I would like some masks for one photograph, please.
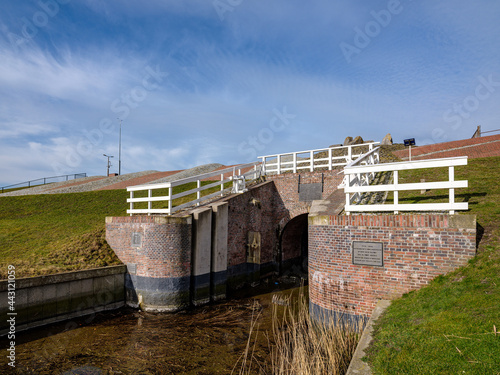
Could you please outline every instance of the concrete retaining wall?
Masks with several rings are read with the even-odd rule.
[[[101,311],[115,309],[123,306],[125,297],[124,292],[124,275],[126,271],[126,267],[122,265],[96,269],[71,272],[30,278],[15,279],[15,311],[16,331],[22,331],[27,329],[87,315]],[[0,313],[4,318],[9,311],[7,303],[8,299],[8,281],[0,281]],[[0,335],[4,335],[8,332],[7,319],[3,319],[0,323]]]

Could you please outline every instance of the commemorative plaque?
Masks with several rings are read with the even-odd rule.
[[[384,266],[383,259],[383,244],[378,242],[372,242],[352,241],[352,263],[356,265],[381,266],[380,267]]]

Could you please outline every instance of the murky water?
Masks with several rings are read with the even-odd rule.
[[[16,369],[7,366],[5,354],[1,361],[0,373],[35,374],[220,374],[239,373],[243,351],[247,344],[251,320],[258,316],[259,332],[271,331],[272,295],[299,295],[298,281],[287,280],[277,283],[273,281],[254,290],[257,296],[234,299],[214,305],[174,314],[150,314],[126,308],[119,311],[105,313],[18,334],[16,338]],[[261,334],[253,355],[260,361],[268,357],[269,347],[265,334]],[[2,340],[2,352],[6,353],[5,340]]]

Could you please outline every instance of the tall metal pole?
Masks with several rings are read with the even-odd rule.
[[[119,139],[119,170],[118,175],[121,175],[121,136],[122,124],[122,120],[120,118],[116,118],[120,121]]]
[[[107,177],[109,177],[109,170],[111,166],[110,159],[111,158],[113,158],[113,156],[109,155],[103,154],[103,156],[107,157]]]

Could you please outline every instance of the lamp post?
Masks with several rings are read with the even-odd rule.
[[[109,155],[103,154],[103,156],[107,157],[107,177],[109,177],[109,170],[111,165],[110,160],[110,158],[112,158],[115,156],[111,156]]]
[[[404,144],[405,146],[409,146],[409,161],[411,161],[411,147],[412,145],[415,146],[415,139],[413,138],[409,138],[411,139],[406,139],[404,140]]]
[[[120,121],[119,136],[119,170],[118,175],[121,175],[121,135],[122,123],[122,119],[118,118],[116,118]]]

